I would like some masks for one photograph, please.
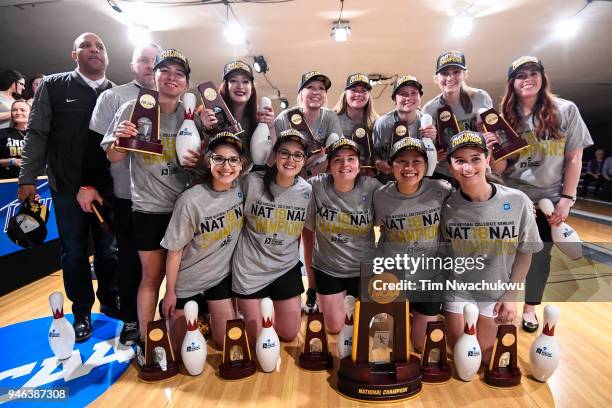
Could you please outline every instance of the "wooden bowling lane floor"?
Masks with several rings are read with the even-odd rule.
[[[487,387],[482,381],[482,368],[478,378],[468,383],[455,378],[443,385],[424,385],[422,393],[413,399],[392,405],[410,407],[462,407],[466,406],[487,407],[603,407],[612,405],[612,394],[610,385],[612,353],[612,316],[609,312],[612,302],[586,302],[582,303],[556,303],[561,311],[560,321],[555,331],[562,353],[558,369],[547,383],[539,383],[529,377],[530,371],[528,360],[529,348],[536,335],[518,331],[519,366],[523,373],[522,384],[514,389],[500,390]],[[282,343],[282,362],[280,371],[266,374],[259,372],[249,379],[238,382],[223,382],[214,374],[221,361],[221,352],[209,346],[206,369],[199,377],[190,377],[182,373],[163,383],[147,384],[138,380],[136,369],[132,365],[111,388],[90,405],[94,407],[122,406],[151,408],[177,406],[224,407],[236,408],[251,407],[273,408],[278,407],[341,407],[374,406],[345,399],[335,392],[337,360],[331,375],[327,372],[310,373],[297,368],[296,361],[300,349],[305,321],[303,316],[301,336],[290,343]],[[0,298],[0,326],[49,315],[47,296],[54,290],[64,291],[60,271]],[[329,335],[330,348],[336,355],[336,335]],[[93,310],[100,310],[97,302]],[[542,306],[537,310],[542,316]],[[515,325],[521,324],[517,318]]]

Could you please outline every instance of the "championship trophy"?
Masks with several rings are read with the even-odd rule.
[[[325,331],[323,314],[321,312],[308,314],[308,319],[306,327],[306,332],[304,346],[304,352],[299,355],[298,362],[299,366],[305,370],[316,371],[326,370],[332,367],[333,363],[333,358],[331,352],[329,352],[327,339]]]
[[[404,138],[410,136],[410,133],[408,123],[400,120],[395,122],[394,125],[393,130],[390,141],[390,147],[389,152],[395,143]]]
[[[141,379],[148,382],[164,380],[174,376],[179,372],[179,366],[175,360],[171,343],[166,326],[165,320],[161,319],[160,320],[149,322],[147,326],[147,335],[145,341],[144,362],[141,361],[141,366],[140,375]]]
[[[444,106],[439,108],[437,112],[437,137],[436,146],[438,149],[442,149],[446,150],[447,143],[450,138],[454,135],[460,132],[460,129],[455,116],[454,115],[451,108],[448,106]]]
[[[351,139],[357,143],[359,147],[360,153],[360,165],[361,169],[375,169],[373,161],[373,144],[372,137],[371,133],[365,125],[356,125],[352,132]]]
[[[308,142],[308,146],[309,152],[307,152],[308,156],[318,153],[323,147],[319,141],[314,137],[314,133],[310,128],[302,112],[299,107],[297,107],[287,111],[287,115],[290,123],[290,127],[299,131],[303,134]]]
[[[517,386],[521,383],[521,371],[517,364],[518,360],[517,347],[517,331],[514,325],[508,324],[498,326],[495,344],[494,345],[490,362],[484,373],[484,382],[488,385],[495,387],[505,388]]]
[[[423,348],[421,368],[423,373],[422,381],[428,383],[440,383],[445,382],[451,378],[451,370],[447,360],[446,349],[446,335],[444,322],[440,321],[427,322],[425,343]]]
[[[355,304],[354,317],[354,329],[351,355],[341,359],[338,374],[338,391],[348,398],[366,401],[382,402],[404,400],[417,394],[422,390],[420,361],[418,357],[409,353],[409,305],[404,291],[388,285],[397,285],[400,281],[398,271],[387,271],[377,275],[372,272],[373,264],[370,262],[361,264],[361,293]],[[381,353],[386,347],[388,351]]]
[[[495,162],[505,159],[528,147],[528,143],[516,133],[503,117],[499,115],[494,108],[486,109],[479,109],[479,114],[486,132],[492,132],[496,134],[500,141],[494,145],[492,155]]]
[[[117,144],[119,149],[123,149],[141,153],[161,155],[163,150],[163,146],[159,137],[160,121],[159,94],[157,91],[141,88],[137,98],[130,117],[130,121],[137,126],[138,133],[135,137],[123,138],[118,138]]]
[[[254,374],[256,370],[256,366],[253,360],[249,344],[247,333],[245,329],[245,324],[243,319],[227,320],[225,339],[223,349],[223,360],[219,368],[219,378],[226,380],[240,380],[248,377]]]
[[[213,111],[218,122],[212,133],[216,134],[225,131],[230,132],[236,135],[244,131],[243,130],[239,122],[235,119],[221,96],[216,90],[214,83],[210,81],[198,85],[198,90],[202,96],[203,103],[206,109],[210,109]]]

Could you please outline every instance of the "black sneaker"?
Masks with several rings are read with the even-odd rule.
[[[119,339],[120,343],[126,346],[130,346],[136,344],[140,338],[140,334],[138,322],[124,322],[120,335]]]
[[[308,314],[312,313],[316,313],[318,310],[318,306],[316,294],[316,290],[313,288],[309,288],[306,292],[306,301],[302,306],[303,311]]]

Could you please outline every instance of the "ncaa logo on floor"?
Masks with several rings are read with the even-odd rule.
[[[39,401],[33,400],[10,401],[8,390],[31,389],[47,390],[62,389],[66,390],[67,398],[61,401],[41,400],[45,407],[62,406],[82,407],[92,402],[109,388],[127,369],[134,355],[133,348],[120,345],[118,335],[121,328],[121,322],[101,314],[92,314],[93,336],[83,343],[76,343],[71,358],[59,362],[48,345],[48,331],[51,325],[52,317],[41,318],[27,321],[0,328],[0,350],[5,350],[0,361],[0,405],[23,407],[25,402],[29,405]],[[73,315],[66,315],[69,321],[73,321]]]

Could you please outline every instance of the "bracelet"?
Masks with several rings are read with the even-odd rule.
[[[573,196],[565,194],[561,194],[560,197],[569,199],[573,202],[571,203],[575,203],[577,198],[576,196]]]
[[[10,158],[10,159],[8,163],[8,167],[10,167],[14,166],[15,161],[14,158]]]

